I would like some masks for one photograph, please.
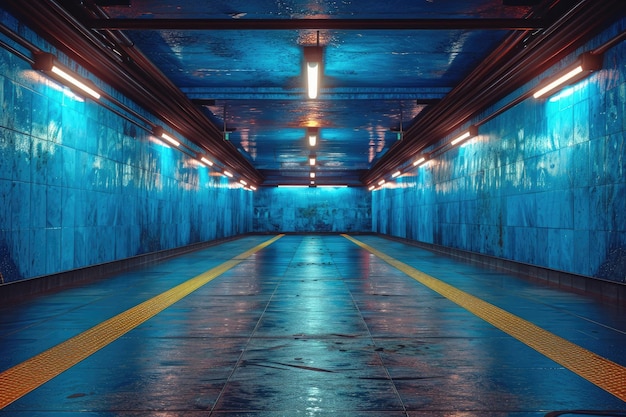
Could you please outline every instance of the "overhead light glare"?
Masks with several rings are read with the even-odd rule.
[[[306,64],[307,80],[307,91],[309,99],[316,99],[318,95],[320,72],[322,60],[322,48],[318,46],[312,46],[310,47],[305,47],[304,52]]]
[[[319,63],[315,62],[307,62],[307,70],[308,92],[308,97],[311,99],[316,99],[318,94],[318,82],[319,74],[318,76],[319,68]]]
[[[306,185],[279,185],[276,187],[281,188],[307,188],[310,186]]]
[[[579,74],[583,72],[582,66],[578,66],[568,72],[550,83],[533,94],[533,98],[538,98],[542,96],[548,92],[565,83],[573,78]]]
[[[338,184],[336,185],[318,185],[319,188],[347,188],[348,186],[349,185],[342,184]]]
[[[37,53],[34,57],[33,69],[45,72],[50,72],[86,93],[96,99],[101,99],[101,94],[91,87],[77,75],[73,74],[69,71],[62,68],[56,63],[56,59],[54,55],[49,53]]]
[[[55,74],[77,87],[91,96],[96,99],[100,99],[101,95],[95,90],[73,76],[56,66],[51,67],[51,72]]]
[[[223,172],[225,176],[230,177],[228,178],[233,178],[233,174],[230,172],[226,170],[223,171]]]
[[[161,138],[165,140],[171,144],[177,147],[180,146],[180,142],[175,139],[164,131],[164,129],[160,126],[154,126],[153,128],[153,132],[152,132],[156,137]]]
[[[309,146],[314,147],[316,147],[319,130],[318,128],[307,128],[307,134],[308,138]]]
[[[461,142],[477,135],[477,127],[472,125],[468,130],[453,140],[451,141],[451,145],[455,145]]]
[[[381,185],[385,184],[386,181],[383,179],[381,179],[378,183],[379,186],[383,186]]]
[[[252,191],[256,191],[257,189],[255,186],[251,185],[249,187]]]
[[[316,164],[316,158],[313,154],[311,157],[310,155],[309,162],[310,166],[315,166]]]
[[[213,162],[208,159],[205,157],[201,157],[200,161],[209,166],[213,166]]]
[[[401,173],[401,171],[397,171],[392,174],[392,178],[394,178],[398,177]]]
[[[376,187],[375,185],[371,185],[369,188],[369,191],[373,191]]]
[[[600,70],[602,68],[603,54],[593,54],[588,52],[580,55],[576,62],[554,76],[541,83],[542,86],[532,95],[535,99],[555,92],[559,89],[582,79],[594,71]]]
[[[180,146],[180,142],[175,139],[166,133],[164,131],[161,135],[161,137],[173,145],[177,147]]]
[[[243,185],[246,186],[247,184],[247,182],[246,181],[242,179],[243,180],[238,181]]]
[[[314,172],[310,172],[310,178],[312,179],[316,177],[316,173]]]
[[[418,166],[425,162],[426,161],[425,157],[422,157],[420,158],[414,162],[413,161],[413,166]]]
[[[470,134],[469,132],[466,132],[461,135],[453,140],[451,142],[452,145],[455,145],[460,142],[468,138],[469,138]]]

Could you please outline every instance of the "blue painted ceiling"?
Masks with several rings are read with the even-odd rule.
[[[306,126],[319,126],[320,140],[314,151],[317,156],[317,182],[359,184],[359,178],[377,162],[399,139],[398,130],[406,130],[434,99],[440,99],[461,82],[512,31],[505,29],[459,29],[454,27],[429,29],[246,29],[176,28],[126,29],[124,33],[151,62],[191,99],[211,100],[202,110],[220,130],[232,131],[227,137],[236,148],[264,177],[264,185],[284,183],[308,183],[309,171],[308,157],[311,151],[306,136]],[[458,0],[382,1],[378,0],[340,1],[282,0],[272,1],[132,0],[129,5],[102,7],[111,19],[177,20],[182,19],[221,19],[234,21],[288,19],[373,19],[391,21],[401,19],[524,19],[531,10],[531,6],[506,6],[499,0]],[[320,96],[313,101],[306,97],[303,73],[304,47],[318,45],[323,48],[323,73]]]
[[[196,144],[202,150],[256,185],[309,184],[309,154],[316,153],[316,185],[332,184],[371,185],[475,117],[492,104],[539,75],[625,13],[622,0],[314,0],[234,1],[184,0],[4,0],[2,5],[49,42],[108,84],[153,113],[170,128]],[[320,46],[323,55],[321,91],[316,99],[307,99],[305,87],[305,47]],[[307,126],[319,129],[319,142],[312,150],[307,141]]]

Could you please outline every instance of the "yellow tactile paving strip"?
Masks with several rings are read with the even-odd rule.
[[[347,239],[383,260],[429,288],[534,349],[540,353],[622,400],[626,402],[626,368],[549,332],[521,318],[424,273],[375,249],[374,248],[347,235],[342,235]]]
[[[0,374],[0,410],[78,363],[183,298],[240,263],[256,252],[268,246],[284,235],[278,235],[247,251],[181,284],[111,318],[76,336],[49,349],[5,371]]]

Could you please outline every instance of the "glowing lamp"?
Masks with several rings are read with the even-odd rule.
[[[55,56],[49,53],[40,53],[35,55],[33,66],[32,64],[33,69],[48,73],[51,73],[55,75],[57,79],[63,80],[62,82],[66,84],[68,83],[72,86],[77,88],[96,99],[100,99],[101,94],[89,85],[90,81],[84,80],[79,76],[61,67],[56,61]]]
[[[602,69],[603,54],[592,54],[588,52],[580,55],[576,62],[553,76],[543,81],[533,95],[534,98],[539,98],[543,96],[550,95],[556,92],[566,86],[574,83],[584,78],[593,72]]]
[[[155,126],[153,129],[153,134],[157,137],[165,140],[171,144],[177,147],[180,146],[180,142],[164,131],[164,129],[160,126]]]
[[[477,127],[472,125],[469,129],[462,134],[451,141],[451,145],[455,145],[459,143],[475,136],[478,134],[478,129]]]
[[[317,46],[304,47],[304,54],[306,65],[307,87],[307,91],[309,99],[315,99],[318,95],[320,77],[322,62],[322,47]]]

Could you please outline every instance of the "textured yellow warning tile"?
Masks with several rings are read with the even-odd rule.
[[[240,263],[248,257],[271,244],[284,235],[278,235],[247,251],[173,288],[113,317],[54,347],[1,373],[0,374],[0,409],[5,407],[81,361],[191,293]]]
[[[429,288],[447,298],[472,313],[534,349],[540,353],[622,400],[626,402],[626,368],[564,339],[504,310],[420,271],[379,251],[374,248],[347,235],[342,236],[388,263]]]

